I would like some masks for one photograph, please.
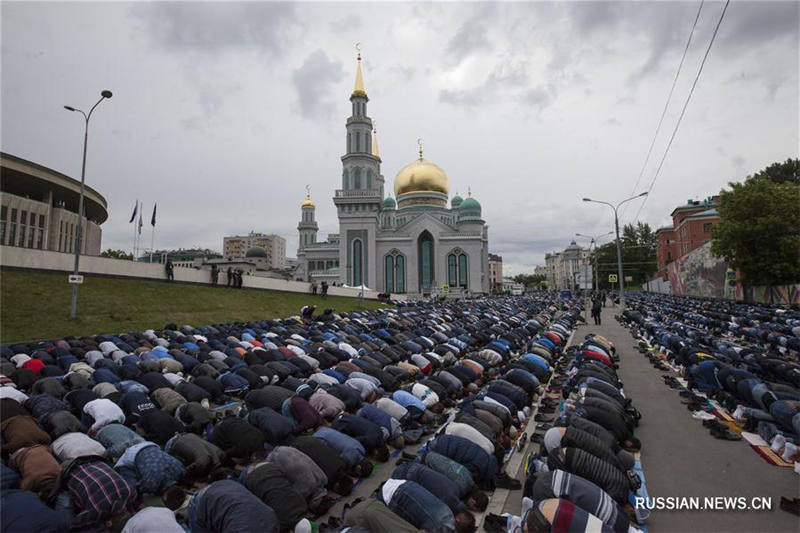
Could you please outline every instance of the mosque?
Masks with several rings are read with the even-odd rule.
[[[447,295],[456,297],[489,293],[488,258],[488,228],[481,216],[481,204],[469,194],[464,200],[456,194],[451,199],[448,178],[443,169],[423,157],[422,144],[419,140],[419,157],[402,168],[394,178],[394,197],[385,195],[376,130],[367,112],[368,95],[365,91],[359,53],[354,88],[350,98],[352,113],[346,121],[346,153],[341,157],[342,165],[341,189],[336,190],[333,199],[339,222],[339,232],[328,236],[327,241],[319,241],[314,202],[307,186],[305,200],[301,203],[296,279],[352,286],[363,286],[381,292],[414,296]]]

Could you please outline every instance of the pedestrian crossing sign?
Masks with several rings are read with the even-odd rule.
[[[608,279],[609,283],[614,283],[618,282],[618,278],[617,274],[609,274]]]

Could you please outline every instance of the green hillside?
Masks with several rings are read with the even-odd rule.
[[[358,298],[312,296],[308,294],[206,286],[124,278],[86,277],[80,288],[78,304],[78,319],[73,321],[69,317],[71,290],[66,274],[16,271],[1,271],[0,276],[0,343],[60,338],[69,335],[75,336],[161,328],[168,323],[199,325],[222,322],[259,320],[296,315],[304,304],[316,304],[319,312],[327,306],[341,312],[359,309]],[[364,308],[376,309],[384,304],[364,299]]]

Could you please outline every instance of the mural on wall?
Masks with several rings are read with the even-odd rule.
[[[711,253],[711,243],[709,242],[678,259],[668,265],[668,284],[659,279],[648,282],[647,287],[651,290],[675,295],[743,300],[744,294],[738,271],[728,267],[724,260],[716,257]],[[754,302],[772,304],[800,304],[800,284],[767,287],[758,285],[752,288]]]
[[[711,252],[711,243],[709,242],[678,259],[668,265],[668,273],[672,294],[717,298],[740,298],[741,287],[730,287],[726,282],[728,278],[726,274],[728,270],[726,263],[721,259],[714,256]]]
[[[763,286],[759,286],[753,287],[753,299],[757,302],[791,304],[800,305],[800,284],[784,285],[767,287]]]

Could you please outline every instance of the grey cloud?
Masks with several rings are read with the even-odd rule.
[[[529,77],[525,63],[508,61],[498,64],[489,76],[487,84],[497,84],[517,86],[523,86],[528,83]]]
[[[337,33],[358,30],[362,25],[362,21],[360,17],[354,14],[351,14],[343,18],[335,21],[332,21],[329,25],[330,29]]]
[[[285,26],[295,23],[295,12],[293,4],[278,2],[149,2],[134,4],[130,12],[145,22],[147,31],[156,44],[169,49],[214,51],[235,48],[254,48],[275,52],[281,49]]]
[[[538,87],[532,88],[524,92],[521,98],[522,103],[535,109],[540,111],[547,107],[554,99],[554,87],[547,88],[540,86]]]
[[[506,62],[498,63],[481,85],[468,89],[457,90],[443,89],[439,94],[439,101],[445,103],[461,106],[472,107],[480,104],[486,101],[492,96],[506,91],[510,88],[523,87],[528,83],[529,79],[525,63]],[[555,92],[554,86],[550,85],[547,89],[539,87],[524,92],[521,100],[527,105],[531,105],[541,110],[550,103]]]
[[[439,101],[445,103],[460,106],[470,107],[478,105],[482,102],[484,97],[483,86],[477,88],[466,90],[453,90],[445,89],[439,92]]]
[[[574,30],[582,34],[590,34],[602,29],[606,31],[611,28],[616,27],[621,19],[622,12],[624,8],[622,3],[618,2],[598,2],[591,1],[587,2],[576,2],[566,4],[566,15],[571,20]]]
[[[389,72],[403,82],[407,82],[411,80],[415,75],[417,70],[414,66],[398,64],[389,68]]]
[[[724,23],[725,31],[720,30],[718,53],[727,54],[737,53],[743,48],[772,42],[776,40],[788,38],[794,42],[796,51],[798,39],[798,27],[800,23],[800,3],[791,1],[787,2],[735,2],[730,5]]]
[[[451,65],[456,65],[472,53],[481,50],[491,50],[491,44],[487,35],[488,31],[487,18],[496,11],[493,4],[479,4],[474,7],[474,13],[462,23],[454,35],[449,41],[446,48],[447,57]]]
[[[309,55],[301,66],[292,73],[292,81],[297,91],[301,115],[306,118],[317,118],[329,116],[333,111],[334,104],[329,100],[329,96],[332,92],[330,88],[345,76],[341,62],[331,60],[322,50],[317,50]]]

